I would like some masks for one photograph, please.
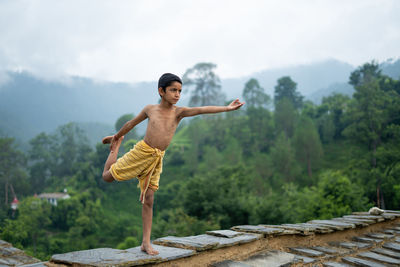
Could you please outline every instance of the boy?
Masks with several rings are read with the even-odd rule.
[[[237,99],[227,106],[180,107],[175,106],[181,96],[182,88],[182,80],[177,76],[170,73],[165,73],[160,77],[158,85],[158,91],[161,97],[161,102],[157,105],[147,105],[136,117],[124,124],[122,128],[113,136],[108,136],[102,139],[104,144],[111,143],[110,148],[110,153],[106,161],[102,177],[106,182],[121,181],[138,177],[141,191],[140,200],[143,204],[142,209],[143,235],[141,250],[151,255],[157,255],[158,253],[151,245],[150,238],[152,221],[154,193],[158,188],[159,180],[162,169],[162,161],[165,149],[168,147],[179,123],[184,117],[194,116],[200,114],[225,112],[239,109],[244,104]],[[147,129],[143,140],[139,142],[127,153],[117,161],[117,157],[118,151],[124,136],[134,127],[145,119],[149,119]]]

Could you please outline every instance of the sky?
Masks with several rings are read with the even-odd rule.
[[[400,56],[400,0],[248,0],[244,1],[228,0],[137,0],[133,1],[89,0],[0,0],[0,83],[7,79],[7,71],[27,71],[44,79],[55,80],[70,76],[88,77],[100,81],[133,82],[157,80],[162,73],[171,72],[180,75],[199,62],[211,62],[217,64],[216,74],[222,78],[242,77],[259,71],[334,59],[357,66],[375,59],[379,62]]]

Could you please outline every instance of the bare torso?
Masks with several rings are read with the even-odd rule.
[[[171,106],[167,108],[163,107],[160,105],[148,105],[145,110],[148,120],[148,124],[146,132],[144,139],[145,142],[152,147],[157,148],[163,151],[167,148],[171,141],[173,137],[177,127],[181,119],[179,115],[181,108],[175,106]]]

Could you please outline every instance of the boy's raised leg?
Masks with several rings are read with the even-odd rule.
[[[142,211],[143,233],[143,238],[141,248],[141,250],[145,252],[150,255],[156,255],[160,253],[154,249],[151,245],[150,239],[151,233],[152,221],[153,213],[154,191],[150,188],[149,187],[146,193],[144,203],[142,207]]]
[[[117,161],[118,152],[122,141],[124,138],[123,136],[119,138],[115,144],[110,146],[110,152],[108,157],[106,161],[102,176],[104,181],[109,182],[113,182],[114,180],[114,178],[112,176],[110,171],[111,165]]]

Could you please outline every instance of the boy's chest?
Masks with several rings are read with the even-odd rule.
[[[153,128],[155,128],[164,131],[168,131],[176,129],[178,122],[178,121],[176,116],[174,112],[173,114],[152,114],[148,117],[149,121],[149,125]]]

